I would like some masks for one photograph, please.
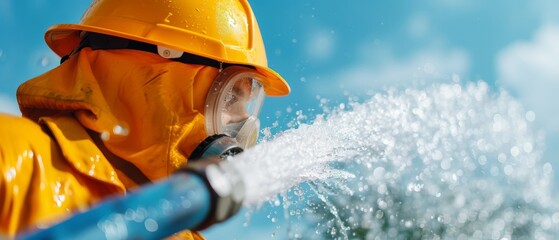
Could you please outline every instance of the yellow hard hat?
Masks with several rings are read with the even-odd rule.
[[[50,27],[45,34],[45,41],[52,50],[61,57],[69,55],[81,42],[80,31],[93,32],[120,37],[170,48],[213,59],[224,63],[248,65],[252,66],[266,77],[262,83],[267,95],[278,96],[286,95],[290,92],[290,88],[286,81],[277,73],[268,67],[265,49],[259,27],[247,0],[101,0],[95,0],[83,16],[79,24],[61,24]]]

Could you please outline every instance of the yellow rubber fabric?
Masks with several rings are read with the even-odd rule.
[[[38,124],[24,118],[0,114],[0,132],[6,137],[0,138],[0,200],[0,236],[13,236],[20,231],[48,226],[63,219],[74,212],[86,209],[103,198],[115,194],[123,194],[125,190],[114,170],[92,142],[87,140],[88,136],[84,129],[75,119],[66,117],[54,118],[42,118],[41,120],[52,136],[47,135]]]
[[[189,65],[168,60],[155,54],[133,50],[92,50],[86,47],[78,54],[57,68],[21,85],[17,92],[19,104],[23,114],[36,120],[37,116],[47,115],[51,112],[69,111],[74,113],[82,125],[102,135],[106,148],[119,157],[134,164],[151,180],[156,180],[169,175],[186,162],[188,157],[197,145],[206,138],[204,111],[206,96],[213,80],[218,73],[218,69],[196,65]]]
[[[125,194],[125,188],[110,164],[93,142],[81,124],[72,115],[61,115],[54,117],[44,117],[39,120],[46,131],[43,131],[40,125],[25,118],[0,114],[0,132],[6,137],[0,138],[0,200],[0,238],[12,238],[19,234],[45,228],[63,220],[74,213],[86,210],[103,199],[111,196]],[[204,239],[198,232],[182,231],[167,239]]]

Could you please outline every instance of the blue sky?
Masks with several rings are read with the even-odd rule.
[[[286,0],[282,1],[251,1],[252,6],[258,20],[266,46],[270,66],[285,77],[292,85],[292,94],[288,97],[267,99],[262,115],[263,127],[270,126],[276,120],[283,126],[296,110],[312,113],[320,112],[319,99],[327,99],[333,104],[346,101],[347,94],[362,96],[369,91],[381,91],[386,87],[405,87],[457,81],[462,82],[484,80],[495,90],[505,89],[536,114],[537,128],[546,134],[547,149],[544,159],[552,163],[555,170],[559,168],[559,93],[559,2],[551,0],[488,1],[476,0],[427,0],[423,1],[355,0],[346,2],[322,0]],[[26,0],[0,0],[0,112],[19,114],[15,98],[15,90],[22,82],[57,66],[59,60],[46,46],[43,40],[43,32],[52,24],[77,22],[91,1],[81,0]],[[247,228],[242,226],[246,218],[241,214],[228,223],[216,227],[206,232],[211,239],[264,239],[275,233],[280,237],[285,226],[271,223],[267,216],[278,209],[264,208],[256,213]]]

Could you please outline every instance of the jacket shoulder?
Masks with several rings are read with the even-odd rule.
[[[5,141],[13,141],[18,139],[41,140],[47,140],[44,138],[49,138],[47,134],[43,131],[40,125],[27,118],[23,117],[5,114],[0,113],[0,132],[2,133],[2,137],[0,137],[0,145],[4,146]]]

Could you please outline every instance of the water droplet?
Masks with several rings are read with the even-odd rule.
[[[382,167],[378,167],[374,169],[373,174],[374,178],[378,180],[380,180],[384,179],[385,173],[386,172],[384,168]]]
[[[192,202],[190,200],[186,199],[184,199],[181,204],[182,207],[184,208],[188,208],[192,207]]]
[[[479,157],[478,160],[479,164],[483,166],[484,165],[487,163],[487,158],[483,155]]]
[[[528,113],[527,111],[525,117],[527,121],[531,122],[535,121],[536,115],[535,116],[535,112],[532,111],[528,111]]]
[[[504,163],[507,159],[507,158],[506,154],[502,153],[499,153],[498,157],[498,161],[502,163]]]
[[[170,17],[173,15],[170,11],[164,21],[167,23],[170,23]]]
[[[122,126],[120,125],[115,125],[113,129],[113,133],[116,135],[124,136],[128,135],[128,130]]]
[[[457,74],[452,74],[452,81],[456,83],[460,82],[461,79],[459,75]]]
[[[147,215],[147,210],[145,208],[139,207],[141,208],[136,209],[134,217],[134,221],[140,223],[146,219]]]
[[[345,104],[343,103],[342,102],[339,106],[340,110],[344,110],[345,108]]]
[[[16,174],[16,169],[12,167],[11,169],[10,167],[6,175],[6,181],[9,182],[13,180],[15,178]]]
[[[147,231],[152,232],[154,232],[158,230],[158,223],[153,219],[149,218],[145,220],[144,225]]]
[[[441,160],[443,156],[441,151],[437,150],[436,149],[433,153],[432,158],[434,160]]]
[[[527,153],[531,153],[533,149],[533,147],[531,143],[529,142],[525,143],[523,146],[523,150]]]
[[[302,196],[304,193],[304,191],[300,188],[295,188],[294,190],[294,194],[298,196]]]
[[[511,148],[510,151],[511,155],[514,157],[518,156],[520,152],[520,149],[516,146],[515,146]]]
[[[443,159],[445,160],[441,161],[440,166],[443,170],[449,170],[451,166],[451,161],[448,159]]]
[[[382,184],[378,186],[377,191],[378,193],[382,195],[387,193],[387,189],[388,190],[386,185]]]
[[[110,138],[110,133],[108,131],[104,131],[100,133],[100,139],[103,141],[108,141]]]
[[[413,226],[413,222],[409,220],[407,221],[405,221],[405,227],[407,228],[411,228]]]
[[[39,61],[39,65],[42,67],[45,67],[49,65],[50,64],[50,60],[49,60],[48,56],[42,56]]]

